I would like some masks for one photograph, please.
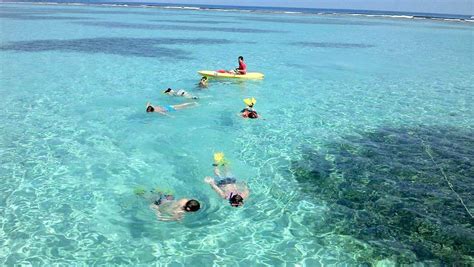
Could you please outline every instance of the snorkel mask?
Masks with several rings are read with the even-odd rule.
[[[154,107],[150,106],[148,106],[146,110],[146,112],[154,112]]]
[[[192,199],[188,201],[187,201],[183,208],[184,211],[187,212],[194,212],[200,209],[200,203],[196,200]]]
[[[258,118],[258,116],[257,112],[253,111],[250,111],[247,116],[249,118],[254,119]]]
[[[238,207],[243,205],[244,204],[242,196],[238,194],[236,194],[232,196],[229,200],[230,205],[233,207]]]

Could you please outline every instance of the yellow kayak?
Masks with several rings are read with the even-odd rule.
[[[243,75],[239,74],[224,73],[220,73],[215,71],[208,71],[202,70],[204,71],[198,71],[198,73],[202,76],[216,78],[228,78],[247,79],[262,79],[264,78],[264,74],[256,72],[249,72]]]

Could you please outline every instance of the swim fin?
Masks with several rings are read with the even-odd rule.
[[[216,165],[223,164],[225,160],[224,157],[224,153],[222,152],[216,152],[218,153],[214,153],[214,162]]]
[[[247,98],[243,100],[246,105],[250,107],[256,104],[256,99],[252,97],[253,98]]]
[[[158,187],[157,187],[152,191],[155,193],[165,195],[174,195],[174,194],[173,190],[169,189],[165,189]]]
[[[145,194],[146,190],[144,187],[138,187],[133,190],[133,191],[135,195],[142,196]]]

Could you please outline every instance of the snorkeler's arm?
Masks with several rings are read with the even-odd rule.
[[[161,212],[159,206],[158,206],[154,204],[150,204],[150,208],[154,211],[155,214],[157,219],[161,221],[176,221],[182,219],[182,213],[177,212],[173,212],[171,216],[171,214],[165,214]]]
[[[190,94],[185,94],[183,97],[187,99],[197,99],[199,98]]]
[[[178,221],[182,219],[183,218],[183,214],[181,213],[172,213],[174,214],[168,217],[158,216],[159,220],[164,221]]]
[[[154,111],[161,114],[162,115],[169,116],[167,117],[172,117],[172,118],[174,117],[165,112],[159,111]]]
[[[154,204],[150,204],[149,208],[150,206],[150,210],[151,209],[153,210],[158,220],[162,220],[161,212],[160,211],[158,206]]]
[[[182,219],[182,215],[175,215],[168,217],[161,216],[157,215],[157,218],[161,221],[177,221]]]
[[[250,193],[247,183],[248,182],[243,181],[239,181],[238,184],[238,191],[242,198],[247,199],[249,197]]]
[[[247,199],[249,197],[250,193],[247,187],[244,191],[243,189],[242,196],[241,194],[242,198]]]
[[[173,213],[172,219],[175,220],[181,220],[183,218],[184,214],[183,210],[182,210],[180,206],[178,210],[177,208]]]

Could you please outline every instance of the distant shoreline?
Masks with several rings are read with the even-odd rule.
[[[339,15],[350,16],[357,16],[381,18],[403,19],[424,20],[422,19],[453,22],[474,22],[474,16],[468,15],[442,14],[410,12],[383,11],[365,10],[333,9],[304,8],[278,7],[265,7],[243,6],[210,5],[184,4],[150,3],[143,2],[139,3],[133,2],[98,2],[94,3],[77,1],[73,2],[63,2],[39,1],[35,2],[21,1],[4,1],[0,4],[24,4],[47,5],[85,6],[110,7],[123,7],[146,8],[175,9],[181,10],[210,11],[233,12],[260,13],[289,14]]]

